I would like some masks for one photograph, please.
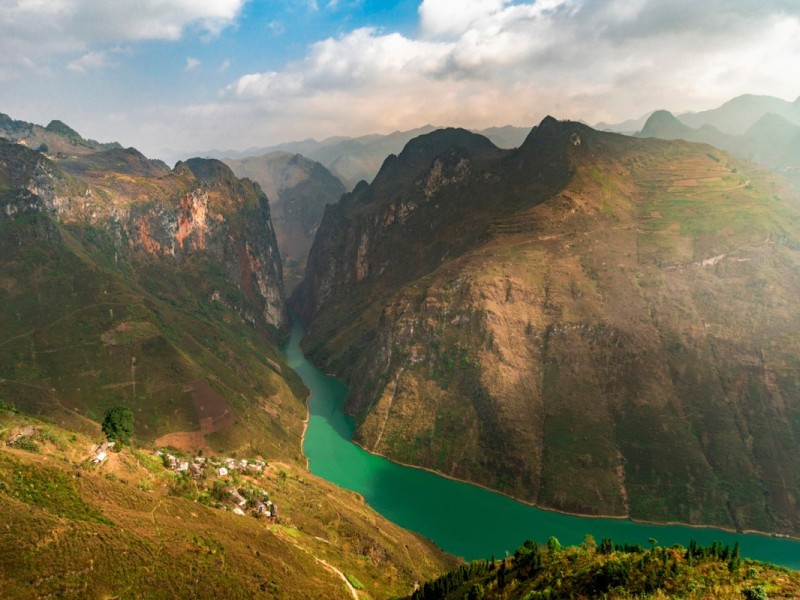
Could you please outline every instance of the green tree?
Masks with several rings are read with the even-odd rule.
[[[129,444],[134,431],[134,416],[132,412],[129,408],[120,406],[110,408],[106,413],[102,425],[102,429],[109,441],[113,441],[123,445]]]

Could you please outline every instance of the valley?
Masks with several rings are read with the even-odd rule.
[[[567,545],[579,545],[587,534],[599,539],[612,539],[619,544],[646,545],[648,539],[655,539],[665,546],[676,544],[687,545],[691,539],[705,546],[717,542],[732,547],[738,543],[744,557],[800,569],[800,541],[751,533],[744,534],[705,527],[634,522],[627,519],[601,517],[583,518],[522,503],[487,489],[438,475],[431,471],[397,463],[368,452],[351,442],[355,429],[353,421],[342,411],[347,390],[341,382],[320,372],[303,357],[299,344],[304,329],[295,322],[286,351],[290,365],[298,372],[311,392],[309,399],[309,422],[303,448],[312,473],[336,484],[359,493],[372,508],[401,526],[429,538],[446,551],[471,561],[510,553],[528,538],[544,544],[548,536],[554,536]]]
[[[281,153],[237,161],[190,159],[171,168],[130,148],[86,140],[63,123],[44,128],[8,119],[0,124],[19,141],[0,143],[0,284],[5,292],[0,303],[0,395],[4,436],[32,422],[38,436],[32,448],[6,448],[0,458],[0,497],[18,531],[33,531],[32,516],[43,521],[36,535],[49,541],[26,549],[28,565],[52,563],[55,576],[35,580],[40,594],[131,593],[163,586],[174,594],[196,585],[197,560],[181,533],[192,530],[211,567],[240,582],[242,598],[260,591],[286,598],[311,589],[318,597],[391,598],[468,560],[510,552],[528,538],[578,545],[586,534],[626,544],[738,543],[744,556],[796,568],[797,421],[796,302],[800,217],[796,191],[784,177],[708,145],[601,133],[582,124],[548,117],[515,149],[500,149],[485,137],[459,128],[423,133],[387,158],[371,183],[361,182],[349,193],[326,168],[297,154]],[[146,466],[155,447],[186,457],[236,456],[272,465],[269,494],[280,501],[282,522],[255,530],[204,512],[211,479],[191,482]],[[91,469],[78,448],[99,437],[102,415],[113,406],[128,406],[135,417],[136,445]],[[139,547],[134,569],[124,573],[107,568],[84,580],[90,554]],[[37,488],[65,493],[79,510],[68,514],[22,488],[17,473]],[[180,552],[169,559],[188,575],[172,577],[146,564],[166,544]],[[20,590],[28,569],[6,554],[9,589]],[[66,550],[62,529],[101,540],[81,551]],[[251,564],[265,552],[282,558],[283,578],[269,565]],[[249,535],[258,549],[247,559],[234,540]],[[343,384],[317,371],[299,349],[306,322],[304,348],[313,363],[342,378]],[[162,508],[179,517],[166,528],[153,515]],[[177,522],[203,511],[204,528]],[[258,184],[233,172],[258,178],[279,199],[273,203]],[[118,522],[127,533],[110,537],[103,528]],[[236,568],[216,557],[236,555]],[[222,485],[244,486],[238,475]],[[239,580],[249,568],[259,576]]]

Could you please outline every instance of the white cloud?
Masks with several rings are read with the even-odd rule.
[[[165,144],[193,148],[262,146],[286,140],[342,134],[352,135],[412,128],[427,123],[473,127],[509,124],[532,126],[547,114],[562,118],[581,118],[589,122],[623,120],[656,108],[683,110],[710,108],[741,93],[765,93],[793,99],[800,93],[794,73],[800,61],[800,4],[794,0],[704,0],[523,0],[472,0],[460,2],[425,0],[420,3],[418,32],[413,36],[364,27],[310,45],[303,58],[279,69],[245,74],[222,89],[216,101],[188,107],[157,107],[130,120],[149,124],[132,128],[132,142],[151,149]],[[73,0],[52,0],[53,7],[73,5]],[[200,25],[197,18],[182,27]]]
[[[111,58],[112,51],[92,51],[84,54],[80,57],[68,63],[68,68],[73,71],[84,73],[88,71],[93,70],[116,66],[116,64]]]
[[[278,36],[282,35],[285,31],[285,25],[282,21],[278,20],[273,20],[268,23],[267,27],[274,35]]]
[[[197,69],[202,63],[202,61],[196,58],[192,57],[187,57],[184,69],[186,71],[191,71]]]
[[[147,40],[177,40],[189,29],[194,29],[205,35],[215,36],[223,29],[236,21],[246,0],[113,0],[3,0],[0,4],[0,21],[3,25],[0,40],[0,67],[11,64],[10,56],[15,57],[14,62],[19,62],[20,56],[37,65],[53,55],[65,52],[84,51],[88,61],[101,59],[88,57],[91,53],[102,54],[95,46]],[[81,63],[73,61],[79,69]]]
[[[258,115],[258,120],[246,118],[245,144],[257,144],[292,122],[297,133],[283,133],[283,138],[412,127],[428,122],[479,127],[510,122],[532,126],[547,113],[590,121],[634,117],[652,108],[704,108],[744,92],[767,93],[793,98],[800,90],[789,74],[800,61],[800,6],[784,0],[771,4],[751,0],[737,2],[678,0],[666,4],[658,0],[539,0],[535,2],[512,2],[508,0],[424,0],[419,7],[419,35],[412,38],[367,27],[311,45],[304,59],[281,70],[246,75],[229,85],[222,94],[225,115]]]

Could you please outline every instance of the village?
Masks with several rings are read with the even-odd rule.
[[[159,458],[165,468],[181,478],[189,478],[197,482],[203,482],[205,488],[208,492],[208,505],[218,509],[227,510],[241,516],[249,515],[258,518],[265,518],[275,521],[278,517],[278,506],[270,500],[268,492],[248,481],[252,479],[256,480],[262,477],[268,468],[264,461],[252,459],[242,459],[195,456],[179,456],[156,449],[152,454]],[[114,442],[105,441],[92,448],[90,462],[95,465],[100,465],[108,459],[108,453],[114,446]],[[244,475],[248,480],[240,478]]]

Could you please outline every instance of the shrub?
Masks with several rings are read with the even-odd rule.
[[[121,445],[125,445],[129,444],[134,430],[134,417],[132,412],[129,408],[121,406],[111,407],[106,413],[102,425],[102,429],[107,438],[111,441],[117,442]]]

